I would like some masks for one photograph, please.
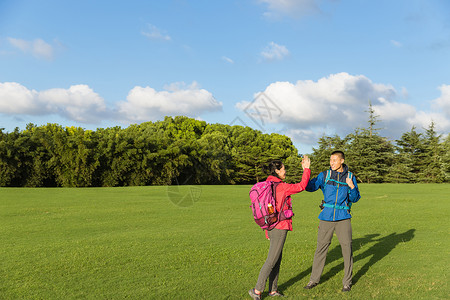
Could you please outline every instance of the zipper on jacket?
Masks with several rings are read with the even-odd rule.
[[[333,217],[333,221],[335,221],[335,219],[336,207],[338,198],[339,186],[339,182],[337,186],[336,199],[335,204]],[[340,179],[339,176],[339,172],[338,174],[338,183]]]

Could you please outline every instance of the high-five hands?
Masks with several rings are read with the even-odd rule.
[[[346,177],[346,182],[351,189],[352,189],[356,186],[353,184],[352,176],[351,178],[350,174],[349,172],[347,179]]]
[[[304,155],[302,159],[302,167],[303,169],[308,168],[310,168],[310,158],[306,155]]]

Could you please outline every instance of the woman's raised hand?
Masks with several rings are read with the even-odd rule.
[[[310,168],[310,158],[306,155],[304,155],[302,159],[302,167],[303,169],[308,168]]]

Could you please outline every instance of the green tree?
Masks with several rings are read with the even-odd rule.
[[[444,181],[446,182],[450,182],[450,134],[448,134],[444,141],[442,143],[442,148],[443,154],[442,152],[441,167],[444,174]]]
[[[197,142],[201,137],[206,127],[206,122],[184,117],[176,117],[174,118],[166,117],[163,122],[157,122],[158,132],[157,134],[162,137],[163,143],[158,151],[158,156],[163,158],[164,163],[160,169],[162,171],[157,184],[183,184],[201,184],[201,177],[205,172],[204,167],[198,158],[199,147]]]
[[[57,185],[55,174],[55,168],[59,163],[58,157],[56,155],[56,151],[54,141],[54,136],[56,132],[63,131],[61,126],[54,124],[48,124],[44,126],[36,126],[33,124],[28,124],[26,129],[22,133],[23,136],[27,136],[29,139],[29,153],[31,157],[27,160],[29,164],[27,173],[27,177],[25,181],[25,186],[34,187],[52,187]]]
[[[197,164],[195,169],[197,181],[202,183],[219,184],[233,183],[232,174],[233,174],[232,165],[231,146],[230,141],[227,135],[220,131],[210,131],[212,132],[204,133],[198,141],[197,147],[198,147],[196,162]]]
[[[330,136],[323,135],[319,140],[317,148],[313,148],[313,152],[311,156],[312,168],[312,176],[317,176],[321,172],[330,168],[330,157],[332,152],[338,150],[342,151],[346,154],[348,147],[348,138],[341,139],[338,135]]]
[[[369,113],[368,128],[357,128],[353,133],[348,135],[347,138],[349,141],[349,149],[346,155],[350,163],[350,167],[360,182],[371,183],[379,183],[384,181],[384,177],[388,174],[389,168],[392,164],[394,151],[393,145],[386,138],[379,135],[378,130],[375,126],[379,121],[378,116],[377,117],[370,102],[369,105]]]
[[[388,169],[388,171],[384,179],[384,182],[395,183],[407,183],[411,182],[412,171],[411,164],[411,159],[408,154],[402,153],[394,153],[393,163]]]
[[[23,158],[20,156],[23,152],[19,151],[21,145],[16,142],[19,140],[20,136],[19,128],[15,128],[14,132],[8,133],[4,133],[2,128],[0,131],[0,186],[23,186],[22,178],[23,172],[21,172]]]
[[[296,183],[300,182],[302,177],[303,171],[301,161],[302,163],[302,157],[293,153],[288,157],[284,160],[284,163],[286,171],[286,177],[285,181],[291,183]]]
[[[425,167],[422,172],[422,177],[425,182],[429,182],[440,183],[445,180],[445,173],[442,168],[442,164],[441,159],[443,152],[440,142],[441,135],[438,135],[435,129],[435,123],[432,121],[425,133],[424,144],[425,148],[425,152],[424,161]]]
[[[91,131],[75,127],[66,127],[64,131],[59,131],[54,135],[55,149],[55,161],[56,165],[54,167],[57,184],[64,187],[91,187],[94,180],[93,175],[96,169],[99,165],[99,159],[96,144],[95,134]]]
[[[414,183],[423,181],[422,175],[422,171],[426,166],[426,149],[423,139],[422,134],[416,131],[415,127],[411,127],[413,128],[408,132],[403,134],[400,139],[396,141],[396,145],[397,157],[398,163],[404,165],[403,171],[409,172],[404,175],[399,174],[396,176],[401,176],[409,178],[408,182]]]
[[[282,160],[285,166],[286,172],[286,182],[295,183],[300,182],[302,176],[303,170],[301,164],[302,159],[300,155],[299,157],[298,151],[293,144],[290,138],[286,136],[275,133],[270,134],[269,149],[269,159],[278,159]]]
[[[264,164],[269,160],[268,152],[265,151],[266,146],[262,144],[265,142],[261,132],[254,130],[249,127],[236,126],[232,127],[231,138],[231,143],[232,147],[231,152],[232,158],[235,163],[235,169],[233,181],[240,184],[248,184],[262,180],[266,175],[262,172],[261,167]]]

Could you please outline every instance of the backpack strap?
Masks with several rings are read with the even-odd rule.
[[[347,202],[348,206],[348,213],[352,212],[351,211],[351,207],[353,203],[349,201]],[[351,171],[348,171],[349,176],[351,179],[355,176],[354,175]],[[350,187],[348,190],[348,193],[350,193]]]
[[[274,200],[275,198],[275,204],[277,201],[276,194],[276,190],[277,186],[282,182],[273,182],[272,188],[273,196]],[[281,208],[282,210],[285,205],[288,197],[286,197],[283,201]],[[277,211],[277,209],[275,206],[275,211]]]
[[[324,208],[325,207],[332,208],[341,209],[348,210],[350,209],[349,206],[342,206],[334,205],[326,203],[323,203]]]
[[[331,177],[331,171],[329,168],[327,171],[326,179],[325,180],[325,184],[324,182],[325,186],[330,179]]]
[[[276,198],[276,187],[281,183],[279,182],[273,182],[272,180],[272,195],[275,200],[275,203],[277,199]]]
[[[327,170],[327,175],[325,181],[325,186],[329,180],[330,181],[334,182],[338,184],[344,185],[348,185],[347,184],[346,182],[341,182],[334,179],[331,179],[331,170],[329,170],[331,169]],[[354,176],[349,170],[348,173],[349,174],[351,178],[352,177]]]
[[[325,187],[327,183],[330,179],[331,175],[331,171],[329,168],[326,172],[326,174],[323,186],[322,188],[326,188]],[[320,209],[323,210],[325,202],[323,199],[321,203],[319,206]]]

